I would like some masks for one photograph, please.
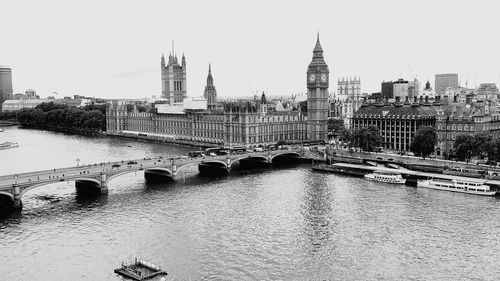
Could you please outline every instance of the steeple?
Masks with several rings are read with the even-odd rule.
[[[183,52],[182,59],[182,67],[184,68],[186,65],[186,63],[184,54]]]
[[[313,51],[314,53],[321,52],[321,56],[323,51],[320,43],[319,34],[319,30],[317,34],[317,39],[315,47]]]
[[[211,65],[209,62],[209,69],[207,79],[207,87],[209,86],[213,86],[213,79],[211,71]]]
[[[162,52],[161,61],[161,65],[164,66],[165,64],[165,58],[163,53]]]
[[[323,51],[320,42],[319,36],[319,32],[318,31],[316,44],[313,50],[313,58],[309,66],[327,66],[325,61],[324,60],[323,55]]]

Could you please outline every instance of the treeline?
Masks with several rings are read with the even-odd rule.
[[[500,138],[489,132],[483,131],[485,132],[479,132],[472,134],[462,134],[457,136],[453,144],[453,150],[445,152],[444,157],[450,159],[455,159],[469,162],[472,158],[477,157],[477,159],[487,159],[487,162],[500,162]]]
[[[74,130],[78,131],[83,130],[102,131],[106,130],[105,105],[89,105],[82,108],[70,107],[64,104],[54,104],[52,101],[47,103],[43,103],[32,109],[22,109],[18,111],[0,113],[0,119],[5,120],[16,120],[22,125],[30,127],[36,127],[65,130]]]

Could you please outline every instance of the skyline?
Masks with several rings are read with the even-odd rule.
[[[185,53],[187,64],[187,89],[189,97],[202,96],[210,62],[215,86],[220,98],[247,96],[264,91],[270,95],[286,95],[306,92],[306,70],[311,59],[318,29],[326,61],[330,69],[330,92],[336,92],[338,78],[357,76],[361,78],[362,92],[379,92],[381,81],[418,78],[423,86],[428,79],[434,88],[434,73],[457,73],[463,86],[467,77],[469,87],[488,82],[497,83],[500,77],[499,58],[494,49],[495,9],[493,1],[481,1],[475,4],[423,1],[409,9],[395,1],[358,1],[354,3],[318,1],[291,5],[285,2],[234,3],[223,1],[212,3],[165,3],[156,1],[145,4],[123,1],[67,3],[55,0],[42,3],[27,1],[8,3],[6,21],[14,23],[4,34],[11,44],[0,44],[0,64],[12,67],[13,85],[15,94],[33,87],[43,98],[57,91],[60,96],[77,94],[107,98],[139,98],[161,94],[160,61],[163,52],[168,57],[173,39],[178,57]]]

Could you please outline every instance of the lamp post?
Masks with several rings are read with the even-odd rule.
[[[76,159],[77,165],[78,168],[79,166],[80,159],[78,158]]]

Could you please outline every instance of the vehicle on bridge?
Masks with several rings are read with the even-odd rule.
[[[129,165],[137,164],[137,162],[135,161],[130,161],[126,163]]]
[[[118,164],[114,164],[113,163],[112,168],[118,168],[122,165]]]
[[[205,151],[205,155],[212,156],[223,155],[227,155],[228,153],[228,149],[221,147],[217,148],[207,148]]]
[[[192,158],[200,157],[204,157],[205,156],[204,151],[192,151],[188,153],[188,156]]]

